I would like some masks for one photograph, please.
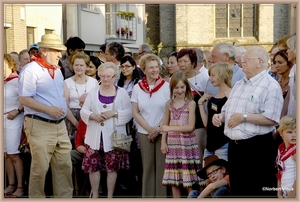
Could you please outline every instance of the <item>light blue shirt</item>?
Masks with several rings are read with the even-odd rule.
[[[31,97],[37,101],[43,104],[50,106],[55,106],[63,109],[65,113],[62,117],[58,118],[53,117],[48,114],[41,112],[36,111],[24,106],[24,115],[30,114],[34,114],[44,118],[54,120],[58,120],[65,117],[67,112],[67,107],[66,102],[64,96],[64,79],[60,69],[58,68],[55,69],[55,75],[53,80],[48,71],[48,69],[41,66],[37,63],[33,61],[28,64],[24,70],[20,73],[19,78],[19,96],[27,97]]]

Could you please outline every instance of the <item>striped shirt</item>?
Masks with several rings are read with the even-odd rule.
[[[262,71],[262,72],[258,74],[250,79],[245,78],[237,82],[232,89],[227,102],[225,104],[222,109],[222,112],[225,112],[225,126],[224,131],[225,135],[234,140],[248,139],[257,135],[262,135],[270,132],[275,131],[275,125],[271,126],[265,125],[260,125],[254,124],[247,122],[245,123],[241,123],[235,127],[231,128],[228,127],[228,122],[231,116],[236,113],[261,114],[265,117],[279,123],[281,111],[283,106],[283,99],[282,92],[281,88],[276,80],[271,77],[266,71]]]

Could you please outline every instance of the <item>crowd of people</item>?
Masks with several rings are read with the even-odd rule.
[[[58,198],[84,197],[97,198],[101,197],[184,198],[226,197],[253,198],[296,198],[296,34],[286,36],[279,40],[269,53],[261,46],[244,47],[222,42],[215,45],[211,51],[198,48],[183,48],[168,55],[166,64],[156,55],[148,44],[140,44],[137,56],[117,41],[101,45],[99,55],[88,55],[84,52],[86,43],[78,37],[70,37],[64,45],[58,34],[46,34],[41,37],[41,41],[18,53],[4,54],[4,152],[6,177],[4,195],[8,198],[18,198],[22,197],[37,198],[53,197]],[[114,131],[131,136],[132,140],[129,152],[113,149],[111,137]],[[20,150],[20,142],[28,148]]]

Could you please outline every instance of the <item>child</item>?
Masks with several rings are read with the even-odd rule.
[[[296,119],[293,115],[288,115],[283,117],[280,121],[278,130],[284,142],[280,144],[278,148],[277,164],[278,170],[278,198],[296,198]]]
[[[200,113],[203,123],[207,130],[207,140],[206,147],[204,153],[204,158],[211,155],[216,154],[220,159],[228,160],[227,153],[228,155],[228,143],[229,139],[224,133],[224,124],[219,127],[214,126],[212,122],[212,118],[214,114],[221,112],[221,109],[226,102],[231,90],[231,83],[233,72],[231,66],[227,63],[221,62],[212,65],[208,71],[210,80],[213,86],[217,86],[219,90],[213,97],[210,93],[206,93],[198,100],[199,110],[200,108]],[[204,104],[208,100],[207,107],[207,112],[205,111]]]
[[[196,171],[200,169],[201,165],[199,157],[199,153],[196,140],[196,136],[194,132],[195,118],[195,104],[189,83],[184,73],[182,72],[175,72],[171,78],[170,83],[170,99],[166,104],[166,112],[164,118],[164,125],[160,126],[160,129],[162,133],[161,148],[162,153],[166,154],[165,168],[162,185],[171,186],[173,197],[179,198],[181,195],[179,186],[181,185],[191,191],[193,184],[199,182]]]
[[[189,193],[188,198],[202,198],[206,197],[210,195],[214,198],[218,198],[231,195],[230,194],[230,188],[229,175],[227,172],[227,163],[228,162],[223,159],[219,159],[216,155],[213,155],[209,156],[204,159],[205,167],[198,171],[197,174],[201,179],[209,179],[205,181],[207,182],[207,184],[206,188],[201,192],[197,190],[193,190],[193,191]]]

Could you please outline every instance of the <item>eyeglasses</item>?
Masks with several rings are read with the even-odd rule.
[[[220,167],[207,174],[207,177],[210,178],[211,176],[216,174],[219,169],[220,171],[221,167]]]
[[[108,80],[112,79],[115,75],[111,76],[107,75],[99,75],[100,78],[103,79],[107,78]]]
[[[139,56],[146,52],[147,51],[143,51],[139,53],[138,52],[138,56]]]
[[[257,59],[261,60],[261,58],[257,57],[245,57],[242,59],[242,63],[243,61],[245,63],[251,61],[249,60]]]
[[[120,68],[123,69],[127,69],[131,67],[133,66],[123,65],[125,66],[121,65]]]

